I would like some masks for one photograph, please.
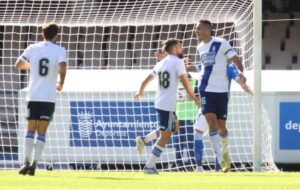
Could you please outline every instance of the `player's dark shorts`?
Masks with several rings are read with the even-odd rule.
[[[159,113],[158,114],[159,127],[161,131],[170,131],[174,132],[176,129],[176,121],[177,117],[175,112],[160,110],[161,109],[157,109],[155,110]]]
[[[206,92],[200,92],[201,96],[202,112],[203,114],[212,113],[216,114],[217,118],[220,119],[225,120],[227,119],[228,107],[228,103],[229,97],[227,92],[225,93]]]
[[[26,119],[29,120],[40,120],[51,121],[52,119],[55,108],[55,103],[47,102],[42,102],[31,101],[27,102],[27,115]]]

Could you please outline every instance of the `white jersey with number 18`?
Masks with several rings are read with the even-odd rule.
[[[30,78],[26,100],[27,101],[52,102],[55,103],[56,95],[56,87],[59,67],[59,63],[66,62],[66,49],[54,43],[48,41],[44,41],[39,43],[28,46],[24,53],[18,59],[28,62],[30,65]]]
[[[156,64],[151,74],[158,77],[158,89],[155,104],[155,108],[166,111],[170,111],[175,112],[176,108],[176,104],[178,91],[178,80],[180,76],[186,73],[185,67],[183,61],[177,57],[172,55],[169,55]]]

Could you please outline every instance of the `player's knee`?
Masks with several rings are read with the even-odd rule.
[[[217,121],[213,119],[209,120],[207,120],[207,122],[209,126],[210,130],[215,130],[219,128],[218,125]]]
[[[224,137],[228,136],[228,132],[226,128],[222,128],[218,130],[219,135],[223,137],[224,135]]]

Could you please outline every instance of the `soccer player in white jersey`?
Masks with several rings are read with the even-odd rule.
[[[201,98],[202,112],[204,114],[209,126],[209,135],[212,146],[217,157],[222,151],[223,160],[220,164],[223,172],[227,172],[230,168],[230,162],[228,146],[228,134],[226,124],[228,104],[229,80],[227,77],[227,65],[229,61],[235,64],[241,73],[243,72],[243,67],[236,53],[225,39],[212,36],[212,29],[213,27],[210,21],[206,20],[201,20],[196,27],[196,32],[199,41],[201,41],[197,48],[197,50],[200,56],[201,67],[199,85],[200,83],[199,89]],[[220,138],[222,147],[220,149]],[[222,160],[222,158],[218,158],[218,160]]]
[[[203,116],[202,111],[203,110],[199,109],[198,114],[198,116],[195,123],[194,124],[194,148],[196,164],[196,171],[200,172],[204,171],[203,167],[202,166],[203,150],[204,150],[203,140],[204,132],[205,134],[208,130],[208,125],[204,115]],[[241,73],[238,70],[234,64],[228,64],[227,67],[227,76],[229,80],[229,89],[230,87],[231,80],[233,80],[239,84],[243,90],[253,96],[253,92],[246,82],[246,77]],[[219,171],[219,163],[223,161],[223,157],[220,151],[218,156],[216,154],[215,171]],[[188,67],[188,71],[196,71],[200,72],[201,68],[201,64],[197,65]]]
[[[155,103],[155,107],[157,111],[159,118],[160,136],[158,140],[154,146],[153,145],[152,153],[146,164],[144,168],[144,173],[149,174],[159,174],[155,167],[156,163],[160,157],[164,148],[168,142],[171,135],[173,130],[174,132],[178,126],[178,122],[176,122],[176,117],[175,113],[178,90],[178,79],[180,79],[183,85],[187,92],[194,101],[199,105],[199,100],[193,92],[193,90],[188,80],[184,64],[182,59],[182,48],[181,44],[178,40],[174,39],[170,39],[163,43],[163,49],[168,55],[164,59],[157,63],[151,73],[141,84],[139,92],[136,93],[134,97],[137,101],[144,94],[144,90],[150,81],[152,81],[157,75],[158,79],[158,89],[156,98]]]
[[[30,69],[30,79],[26,98],[27,104],[27,131],[25,136],[24,164],[19,170],[19,174],[25,175],[27,174],[32,176],[35,175],[35,171],[39,160],[43,151],[45,143],[45,135],[48,127],[53,115],[55,108],[56,90],[61,91],[63,87],[66,74],[66,49],[56,44],[58,37],[59,28],[57,24],[53,23],[47,23],[42,29],[42,36],[44,41],[28,46],[27,48],[15,63],[16,68],[20,70],[26,70]],[[35,140],[35,134],[37,131],[37,137]],[[57,83],[58,74],[60,79]]]

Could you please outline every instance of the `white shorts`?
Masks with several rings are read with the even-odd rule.
[[[209,128],[208,129],[208,124],[205,117],[202,113],[202,112],[200,107],[197,115],[197,118],[194,124],[194,130],[198,130],[203,132],[206,133],[207,133]]]

